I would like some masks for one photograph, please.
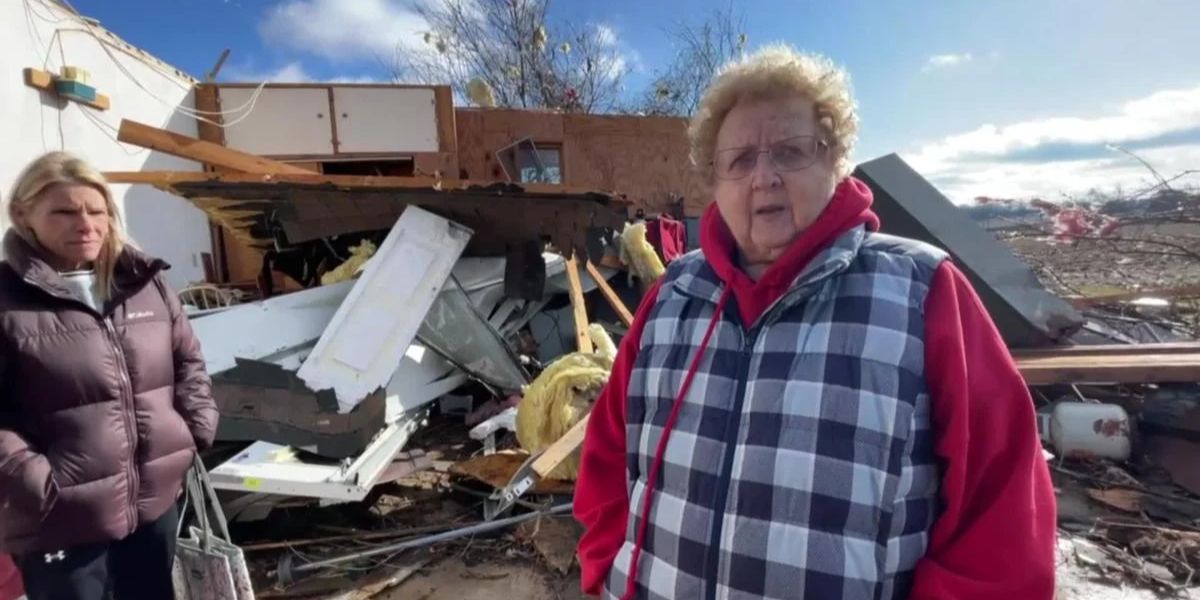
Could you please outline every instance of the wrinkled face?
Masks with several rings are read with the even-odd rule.
[[[17,216],[33,233],[39,245],[49,254],[45,259],[58,270],[72,270],[82,268],[96,260],[109,233],[109,214],[104,196],[97,190],[89,186],[80,184],[55,184],[43,190],[28,209]]]
[[[778,258],[797,236],[812,223],[829,203],[836,181],[835,163],[817,120],[813,101],[794,96],[788,99],[741,101],[725,117],[718,132],[714,157],[714,195],[721,215],[731,230],[744,263],[754,265],[768,264]]]

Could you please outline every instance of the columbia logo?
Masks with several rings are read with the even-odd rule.
[[[55,553],[48,553],[44,554],[44,559],[45,563],[49,564],[53,562],[60,562],[65,560],[66,556],[64,551],[60,550]]]
[[[126,320],[134,320],[147,318],[155,316],[152,311],[138,311],[136,312],[127,313]]]

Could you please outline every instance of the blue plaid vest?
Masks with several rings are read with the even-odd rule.
[[[910,589],[913,569],[924,552],[938,509],[939,474],[930,425],[930,403],[924,379],[924,302],[933,273],[946,254],[927,244],[857,229],[846,232],[809,264],[792,287],[746,331],[730,301],[716,328],[670,436],[660,474],[636,583],[639,598],[799,598],[832,600],[904,598]],[[671,263],[646,323],[628,390],[627,445],[630,512],[626,536],[606,583],[606,596],[619,597],[625,592],[633,544],[640,523],[648,474],[667,417],[725,286],[698,251]]]

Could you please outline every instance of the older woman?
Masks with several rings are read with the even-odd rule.
[[[0,266],[0,493],[0,552],[14,553],[30,600],[126,598],[172,599],[171,573],[178,520],[176,502],[197,448],[211,444],[218,418],[202,356],[177,297],[169,290],[162,273],[168,265],[125,244],[116,205],[103,177],[79,158],[55,151],[34,161],[22,172],[6,205],[11,227],[3,239],[4,261]]]
[[[645,299],[621,348],[608,386],[595,406],[583,451],[574,512],[587,529],[579,547],[585,592],[623,598],[791,598],[834,599],[923,598],[1051,598],[1054,576],[1055,500],[1039,445],[1030,395],[999,335],[968,282],[940,250],[920,242],[880,234],[869,188],[849,175],[849,156],[858,125],[846,75],[828,61],[780,46],[768,48],[722,69],[706,93],[689,129],[693,160],[711,180],[714,200],[701,221],[701,251],[677,259]]]

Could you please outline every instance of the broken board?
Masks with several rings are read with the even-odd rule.
[[[312,390],[334,389],[342,412],[349,411],[363,398],[385,384],[395,371],[471,236],[471,231],[451,221],[414,206],[408,206],[397,221],[378,251],[371,259],[319,339],[313,351],[301,366],[298,375]]]

